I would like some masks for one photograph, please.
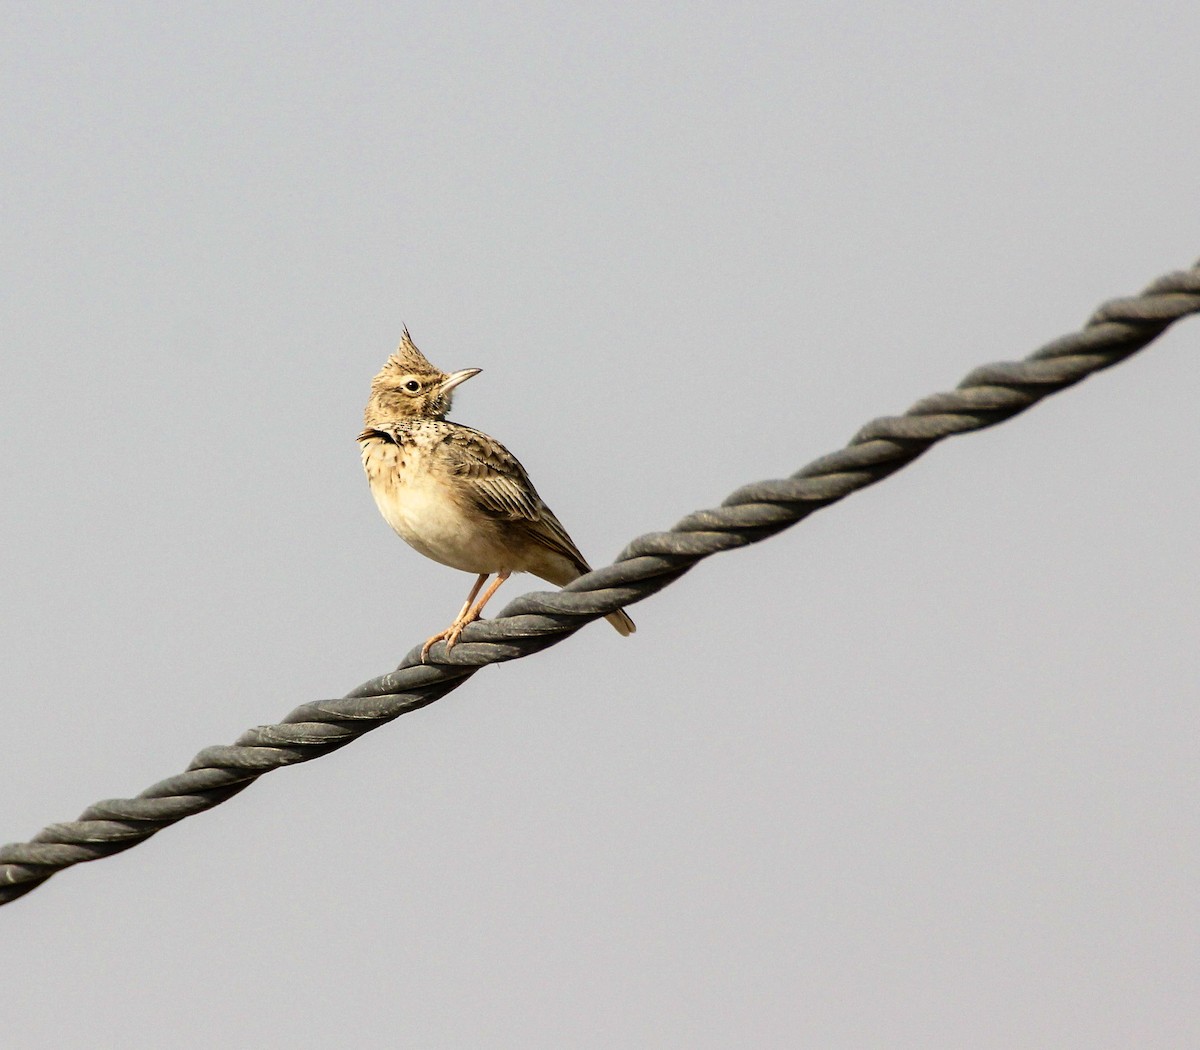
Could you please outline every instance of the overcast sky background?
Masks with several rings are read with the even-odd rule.
[[[418,557],[391,533],[373,508],[354,444],[369,381],[407,326],[436,365],[485,370],[458,394],[455,417],[506,442],[594,564],[749,481],[782,476],[844,443],[860,425],[1079,326],[1096,306],[1200,257],[1200,12],[1195,3],[354,4],[2,4],[0,169],[4,278],[0,402],[3,755],[0,842],[181,771],[195,752],[385,671],[457,611],[471,578]],[[893,478],[752,549],[716,557],[632,611],[640,631],[625,641],[601,623],[533,659],[483,671],[457,693],[317,762],[280,772],[125,854],[66,872],[0,912],[0,1028],[9,1047],[1173,1047],[1200,1044],[1200,807],[1196,790],[1200,599],[1200,321],[1189,321],[1138,356],[994,430],[951,441]],[[544,585],[518,577],[500,599]]]

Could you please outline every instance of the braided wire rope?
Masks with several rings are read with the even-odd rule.
[[[418,646],[395,670],[368,681],[342,698],[305,703],[276,724],[250,728],[234,744],[204,748],[184,772],[152,785],[135,798],[101,801],[89,807],[76,821],[49,825],[27,842],[0,847],[0,906],[24,895],[64,868],[124,851],[181,819],[210,809],[241,791],[267,772],[322,756],[407,713],[437,701],[487,664],[520,658],[559,642],[592,620],[654,594],[710,555],[760,541],[902,468],[944,438],[992,426],[1144,348],[1174,322],[1200,310],[1200,261],[1192,269],[1162,276],[1137,296],[1109,301],[1096,311],[1081,330],[1052,341],[1021,361],[987,365],[970,372],[955,390],[921,399],[902,416],[879,418],[862,427],[845,448],[815,460],[787,479],[758,482],[738,489],[717,508],[691,513],[668,531],[644,534],[631,542],[613,564],[586,574],[557,592],[531,592],[514,599],[497,618],[471,624],[449,656],[441,642],[431,651],[432,664],[420,664]]]

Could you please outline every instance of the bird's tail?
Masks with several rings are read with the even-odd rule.
[[[557,586],[561,587],[592,570],[582,555],[572,546],[569,550],[564,549],[554,553],[562,556],[545,561],[540,565],[529,570],[541,578]],[[622,636],[629,636],[635,632],[637,626],[623,609],[607,615],[606,618]],[[570,554],[570,561],[564,556]]]
[[[619,610],[605,617],[622,636],[628,636],[632,634],[636,631],[636,625],[624,610]]]

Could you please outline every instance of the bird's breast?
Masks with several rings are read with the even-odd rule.
[[[502,541],[499,524],[475,507],[457,489],[455,476],[439,469],[431,451],[414,442],[395,443],[383,437],[374,436],[362,439],[362,460],[374,500],[385,521],[403,540],[420,553],[440,563],[471,573],[492,573],[519,568],[512,564],[512,553]]]

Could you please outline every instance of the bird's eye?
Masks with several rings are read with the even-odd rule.
[[[412,393],[418,392],[421,388],[420,384],[416,379],[411,379],[404,384],[404,389]]]

